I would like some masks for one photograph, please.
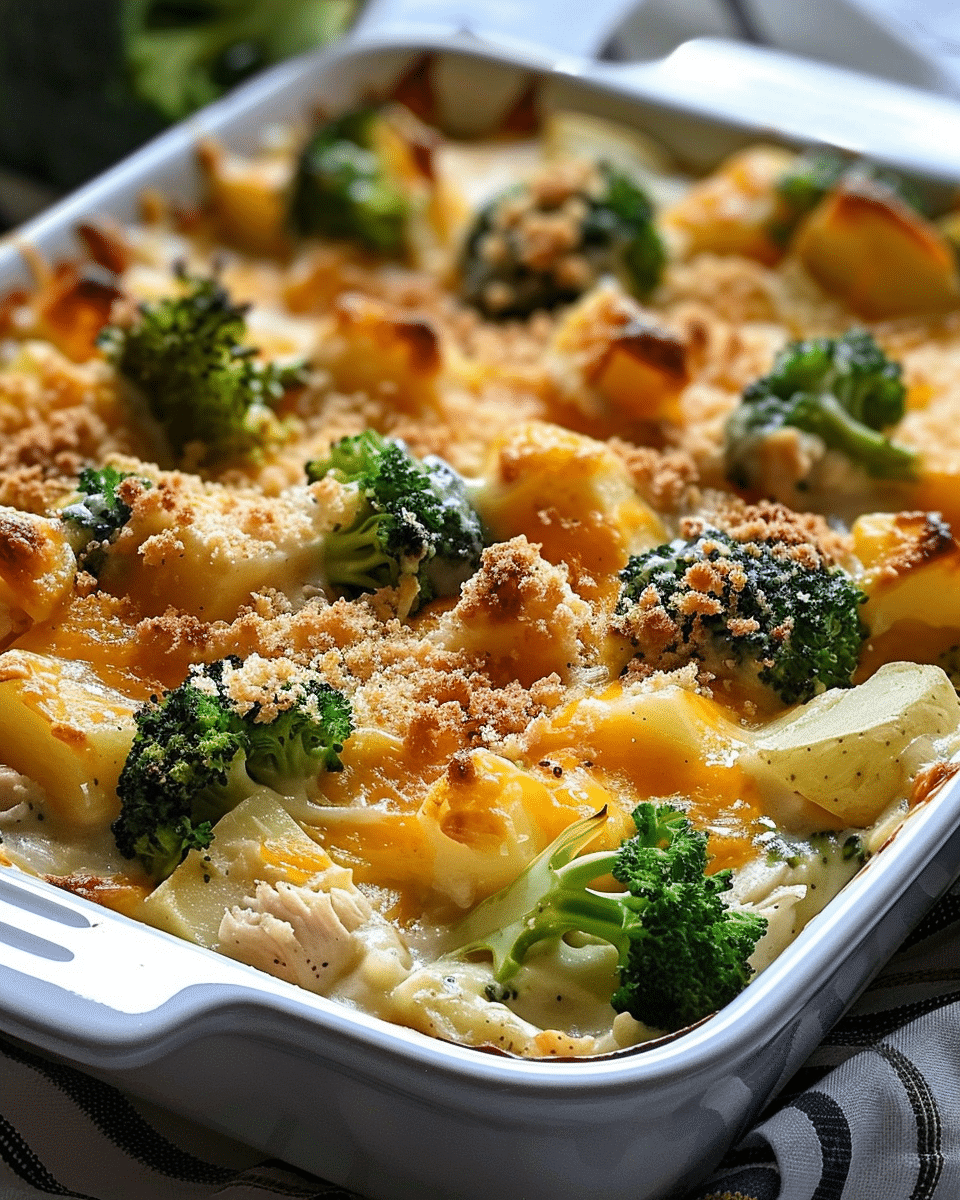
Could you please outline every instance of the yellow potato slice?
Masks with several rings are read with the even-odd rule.
[[[57,659],[22,650],[10,650],[0,655],[0,760],[39,784],[46,791],[49,810],[61,822],[84,828],[106,827],[119,813],[116,784],[133,739],[136,702],[103,683],[88,664]]]
[[[873,636],[880,636],[902,621],[916,621],[930,626],[960,629],[960,547],[949,526],[936,514],[906,512],[867,514],[857,519],[852,528],[854,551],[865,569],[858,582],[869,598],[863,609],[863,618]]]
[[[276,793],[266,788],[243,801],[217,823],[212,843],[206,851],[191,850],[181,864],[145,900],[139,915],[148,923],[209,948],[216,946],[220,924],[226,909],[253,893],[258,882],[276,883],[281,880],[299,886],[327,871],[332,872],[330,882],[341,887],[351,879],[349,870],[333,866],[325,850],[311,839],[283,808]]]
[[[755,740],[752,752],[743,757],[743,764],[768,794],[791,792],[839,817],[850,826],[864,827],[876,820],[895,800],[908,798],[911,777],[920,763],[934,758],[933,740],[955,733],[960,723],[960,700],[945,673],[937,666],[901,662],[884,664],[868,681],[850,690],[831,689],[768,725]],[[926,750],[925,756],[911,751]]]
[[[662,225],[669,240],[681,256],[688,257],[702,253],[743,255],[766,264],[777,263],[783,256],[784,248],[774,237],[772,232],[782,218],[777,183],[796,155],[774,146],[757,146],[741,151],[727,160],[712,174],[692,188],[687,195],[663,214]]]
[[[76,559],[59,520],[52,520],[6,506],[0,506],[0,640],[50,616],[71,594],[76,572]]]
[[[843,299],[853,310],[866,319],[881,319],[911,314],[929,314],[946,311],[960,304],[960,282],[953,252],[937,228],[883,187],[857,180],[829,194],[800,225],[791,246],[812,276],[828,292]]]

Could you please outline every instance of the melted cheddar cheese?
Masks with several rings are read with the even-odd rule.
[[[249,158],[208,142],[198,152],[209,185],[206,206],[189,217],[158,205],[138,227],[87,227],[83,236],[110,292],[82,288],[83,263],[39,268],[36,292],[0,302],[0,819],[5,861],[205,946],[424,1033],[531,1056],[600,1054],[658,1034],[608,1004],[617,976],[609,945],[569,938],[524,965],[514,996],[493,994],[490,962],[443,959],[463,915],[513,881],[575,821],[606,813],[595,848],[614,849],[633,832],[632,810],[643,801],[674,804],[709,835],[710,871],[734,870],[731,905],[770,917],[753,965],[765,966],[857,868],[850,839],[867,855],[887,841],[932,780],[948,779],[960,738],[960,704],[947,679],[960,680],[960,396],[960,291],[941,228],[896,204],[848,189],[812,213],[789,251],[775,233],[783,214],[775,182],[794,154],[768,146],[745,151],[692,186],[635,134],[566,113],[549,118],[544,140],[450,145],[398,109],[377,148],[411,198],[412,232],[406,258],[389,260],[344,241],[293,238],[285,218],[297,144],[294,135]],[[628,560],[694,528],[771,521],[859,582],[867,631],[856,690],[794,706],[758,698],[732,664],[644,664],[615,616]],[[263,787],[218,822],[208,851],[193,850],[159,886],[118,853],[110,828],[118,813],[117,781],[134,737],[138,707],[185,680],[191,666],[235,656],[311,669],[349,698],[355,727],[337,771],[319,775],[310,794],[287,797]],[[595,148],[664,182],[657,222],[669,255],[659,286],[641,302],[613,278],[602,278],[574,303],[504,322],[486,319],[459,298],[455,283],[464,226],[493,175]],[[896,435],[920,454],[916,477],[891,484],[835,478],[802,514],[733,492],[722,471],[724,420],[790,338],[836,334],[862,322],[903,366],[910,408]],[[177,291],[177,263],[199,276],[214,273],[247,311],[248,333],[263,360],[307,362],[306,384],[281,405],[285,439],[245,461],[168,463],[95,337],[109,317]],[[404,441],[417,458],[438,453],[466,479],[488,542],[477,567],[456,593],[418,606],[408,585],[350,597],[328,584],[322,567],[324,541],[350,515],[348,489],[330,478],[308,484],[303,468],[341,438],[369,428]],[[79,567],[63,516],[83,467],[108,463],[142,480],[97,576]],[[805,445],[787,437],[770,470],[792,480]]]

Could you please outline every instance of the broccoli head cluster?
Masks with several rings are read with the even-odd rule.
[[[900,364],[887,358],[870,333],[854,328],[838,338],[819,338],[791,343],[779,353],[769,374],[749,385],[728,421],[725,432],[725,456],[727,477],[738,486],[751,489],[757,482],[765,444],[787,426],[818,436],[827,448],[838,451],[870,476],[883,479],[907,479],[915,472],[917,453],[891,440],[883,431],[897,424],[905,413],[905,392]]]
[[[549,167],[542,177],[499,195],[478,213],[467,235],[461,262],[461,293],[468,302],[493,318],[521,317],[574,300],[605,274],[615,274],[632,294],[645,298],[658,283],[665,261],[665,250],[654,224],[652,203],[639,185],[622,171],[602,162],[565,175]]]
[[[599,834],[606,811],[570,825],[511,885],[482,903],[459,927],[456,958],[484,950],[492,953],[496,986],[490,993],[491,1000],[506,994],[502,986],[515,977],[533,946],[575,933],[610,943],[618,952],[619,987],[611,994],[611,1006],[656,1029],[674,1031],[710,1015],[738,995],[753,974],[748,960],[767,925],[760,915],[728,909],[722,897],[732,883],[730,870],[708,874],[708,834],[695,828],[682,811],[672,806],[643,803],[632,813],[637,832],[616,850],[589,854],[579,853]],[[598,891],[589,886],[609,873],[626,888],[623,892]]]
[[[693,539],[678,539],[631,558],[622,572],[617,612],[623,628],[633,642],[637,655],[654,667],[672,668],[687,662],[698,662],[720,678],[738,678],[748,687],[757,682],[787,704],[803,702],[826,689],[851,686],[866,631],[859,614],[866,597],[842,568],[829,566],[813,546],[784,540],[740,541],[720,530],[710,529]]]
[[[133,513],[130,506],[117,491],[123,480],[134,478],[141,488],[152,487],[151,481],[108,465],[101,468],[85,468],[79,475],[76,499],[62,509],[60,515],[66,526],[67,534],[76,555],[79,567],[95,576],[99,574],[105,560],[108,548]]]
[[[314,236],[351,241],[370,251],[385,255],[400,256],[406,248],[410,201],[390,174],[385,158],[377,146],[377,124],[382,118],[375,107],[350,112],[327,123],[314,134],[300,154],[290,197],[289,214],[292,227],[300,236]]]
[[[246,306],[234,304],[224,287],[214,278],[190,278],[181,272],[184,294],[141,305],[137,319],[130,325],[109,325],[100,335],[100,345],[123,379],[141,396],[165,437],[176,460],[182,460],[189,446],[198,449],[200,461],[242,458],[255,454],[280,436],[281,428],[274,410],[287,391],[305,381],[303,365],[280,365],[257,361],[255,348],[246,344]]]
[[[242,666],[238,658],[230,658],[194,668],[184,682],[141,708],[136,715],[136,735],[121,772],[117,789],[122,808],[112,827],[116,845],[125,858],[137,858],[149,875],[158,880],[167,877],[191,849],[203,849],[211,843],[214,823],[259,787],[268,787],[285,796],[307,791],[320,772],[341,770],[340,753],[353,728],[349,700],[310,671],[279,688],[267,706],[258,701],[244,707],[231,697],[228,677]]]
[[[416,577],[420,604],[436,596],[455,595],[461,584],[477,570],[484,541],[482,523],[470,499],[464,480],[444,460],[432,455],[418,461],[401,441],[370,431],[335,442],[327,458],[310,461],[306,468],[308,479],[315,482],[330,475],[356,493],[356,513],[349,524],[327,534],[323,544],[323,571],[328,582],[352,595],[397,585],[404,576]]]

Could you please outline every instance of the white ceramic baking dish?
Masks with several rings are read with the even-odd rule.
[[[727,1009],[683,1036],[602,1061],[519,1061],[441,1043],[319,998],[12,871],[0,873],[0,1028],[123,1087],[370,1197],[481,1200],[506,1193],[529,1200],[637,1200],[663,1196],[703,1175],[769,1096],[789,1078],[860,989],[957,874],[960,863],[960,787],[949,783],[804,931],[794,944]],[[541,73],[544,99],[638,123],[693,164],[705,165],[773,123],[789,138],[831,139],[939,178],[960,175],[960,108],[916,92],[733,45],[691,43],[663,62],[628,68],[571,59],[555,62],[526,48],[494,49],[439,31],[430,36],[360,37],[323,55],[282,66],[154,143],[0,245],[0,291],[28,280],[18,238],[53,258],[74,252],[73,226],[94,213],[134,218],[141,189],[155,186],[186,205],[197,198],[196,139],[211,133],[236,146],[255,144],[265,124],[302,116],[315,106],[342,107],[389,82],[425,48],[438,52],[440,90],[461,129],[520,90],[530,70]],[[926,128],[924,140],[899,141],[890,126]],[[952,144],[954,160],[939,157]],[[873,111],[883,101],[879,128]]]

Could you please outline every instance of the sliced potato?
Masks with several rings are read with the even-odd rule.
[[[227,150],[217,142],[207,139],[198,146],[198,157],[206,175],[209,205],[220,234],[224,239],[241,249],[256,254],[281,254],[288,246],[286,214],[287,195],[292,177],[293,163],[289,155],[261,156],[251,160]]]
[[[591,290],[559,323],[551,348],[561,389],[575,395],[585,383],[596,389],[616,415],[639,421],[677,420],[679,414],[678,397],[689,381],[685,343],[674,333],[657,324],[655,318],[615,284],[603,284]]]
[[[436,409],[439,403],[437,377],[442,365],[440,341],[432,325],[425,319],[356,293],[346,293],[337,301],[334,314],[335,325],[320,354],[320,361],[330,372],[338,389],[345,392],[366,391],[376,398],[386,399],[394,409],[408,413],[424,413]]]
[[[951,529],[937,514],[911,512],[867,514],[857,519],[852,528],[854,551],[865,569],[858,582],[869,597],[862,614],[872,636],[879,636],[901,621],[915,621],[931,626],[960,630],[960,547]]]
[[[575,588],[582,587],[585,576],[595,584],[612,579],[626,565],[629,555],[660,544],[667,537],[661,519],[637,496],[625,465],[606,444],[555,425],[531,422],[516,428],[494,444],[484,487],[476,498],[477,507],[496,541],[505,541],[519,534],[540,545],[542,556],[550,562],[567,564]]]
[[[50,812],[63,823],[86,828],[108,825],[120,812],[115,787],[133,739],[135,702],[104,684],[87,663],[61,660],[22,650],[10,650],[0,655],[0,760],[36,782],[46,791]]]
[[[206,851],[191,850],[180,866],[147,897],[139,914],[146,922],[211,949],[217,944],[219,927],[225,911],[254,892],[257,882],[302,884],[325,872],[330,872],[330,883],[342,886],[350,881],[350,870],[333,866],[325,850],[312,840],[283,808],[277,795],[266,787],[237,806],[217,823],[213,841]]]
[[[784,249],[772,235],[780,218],[780,203],[776,184],[795,157],[793,153],[774,146],[756,146],[735,154],[662,215],[662,226],[680,255],[689,256],[705,252],[724,255],[737,254],[771,265],[782,258]]]
[[[156,473],[155,487],[143,489],[121,534],[111,546],[99,577],[101,587],[112,595],[129,598],[143,615],[162,615],[170,605],[205,620],[233,619],[241,606],[250,602],[253,594],[269,588],[284,592],[296,603],[320,580],[320,549],[323,537],[343,516],[342,488],[320,484],[291,488],[267,503],[257,490],[202,485],[197,479],[176,473]]]
[[[943,312],[960,305],[960,284],[954,254],[939,230],[885,188],[863,181],[854,181],[830,193],[807,217],[794,236],[792,247],[812,276],[830,293],[840,298],[862,317],[872,319]]]
[[[0,506],[0,641],[51,615],[71,594],[76,572],[76,560],[60,521],[48,519],[7,506]]]
[[[917,764],[909,750],[914,743],[923,742],[928,749],[927,760],[934,758],[931,742],[955,733],[960,725],[960,699],[945,673],[936,666],[897,662],[883,665],[869,680],[850,690],[831,689],[773,722],[762,731],[742,764],[769,796],[791,792],[841,818],[848,825],[862,827],[874,822],[892,803],[909,795],[909,779]]]

